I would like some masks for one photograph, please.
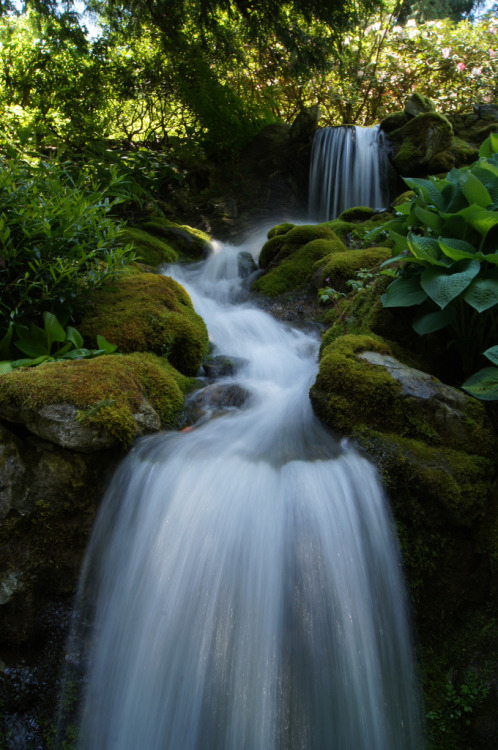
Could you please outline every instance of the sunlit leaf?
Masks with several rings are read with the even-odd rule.
[[[498,345],[497,345],[487,349],[483,354],[490,360],[493,364],[498,365]]]

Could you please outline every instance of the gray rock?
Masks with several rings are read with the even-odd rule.
[[[32,433],[64,448],[89,453],[114,446],[117,442],[115,437],[107,433],[98,430],[90,426],[84,425],[77,421],[77,408],[70,404],[48,404],[30,412],[26,416],[25,424]]]
[[[421,114],[435,111],[435,105],[431,100],[415,92],[409,98],[406,102],[404,109],[405,113],[413,117],[415,117]]]
[[[418,412],[423,411],[430,415],[431,421],[441,435],[451,435],[452,440],[464,441],[467,429],[465,411],[466,397],[462,391],[445,384],[429,374],[401,363],[393,357],[370,351],[366,351],[357,355],[359,359],[384,367],[389,373],[401,386],[399,398],[405,402],[405,407],[408,411]]]
[[[213,379],[234,375],[247,361],[246,359],[237,357],[229,357],[222,355],[217,355],[204,362],[203,365],[204,372],[207,377]]]
[[[246,278],[256,271],[258,267],[253,257],[250,253],[246,251],[242,251],[237,255],[239,277]]]

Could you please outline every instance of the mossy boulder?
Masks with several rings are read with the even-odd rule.
[[[125,356],[107,355],[92,359],[72,360],[49,363],[33,368],[17,369],[0,377],[0,417],[8,422],[25,424],[31,432],[64,447],[90,453],[120,443],[126,446],[131,444],[135,438],[146,432],[156,431],[162,427],[175,427],[184,401],[184,395],[193,382],[179,373],[166,361],[150,353],[134,353]]]
[[[137,260],[153,267],[168,263],[173,263],[177,261],[179,257],[179,253],[169,244],[152,233],[136,227],[126,227],[122,232],[122,236],[125,241],[131,243],[134,247],[136,252]]]
[[[411,117],[415,117],[421,114],[429,112],[434,112],[436,108],[433,102],[429,98],[422,95],[415,91],[407,100],[404,108],[404,112]]]
[[[78,327],[85,339],[93,343],[98,333],[117,346],[120,352],[148,351],[166,357],[177,370],[185,375],[194,376],[198,373],[202,360],[208,349],[208,334],[202,318],[196,313],[185,289],[171,278],[151,273],[136,273],[122,278],[115,283],[94,292]]]
[[[483,536],[483,530],[489,526],[489,510],[496,506],[497,436],[482,404],[428,374],[407,366],[395,357],[388,342],[372,334],[347,334],[325,339],[321,352],[319,372],[310,393],[313,408],[322,421],[335,431],[350,437],[375,460],[392,503],[399,532],[413,601],[415,605],[419,627],[425,638],[440,639],[459,607],[478,601],[482,603],[489,597],[492,562],[498,542],[493,535]]]
[[[453,129],[448,119],[442,115],[433,112],[429,112],[419,115],[410,120],[404,126],[388,133],[388,138],[392,148],[391,160],[399,174],[413,176],[430,173],[434,174],[445,170],[446,163],[443,154],[451,146],[453,137]]]
[[[386,133],[389,133],[400,128],[408,122],[410,118],[405,111],[400,111],[389,114],[380,124],[380,129]]]
[[[159,216],[153,216],[145,219],[142,225],[146,232],[156,235],[161,238],[178,253],[190,259],[197,260],[201,259],[209,254],[211,247],[211,238],[204,231],[189,226],[176,223]]]
[[[259,263],[261,268],[265,269],[278,264],[298,249],[315,240],[329,240],[330,247],[346,249],[344,245],[333,230],[329,227],[321,224],[296,226],[289,224],[278,225],[268,233],[268,241],[264,244],[259,257]]]
[[[391,257],[391,249],[383,247],[371,247],[373,248],[347,250],[343,252],[335,252],[316,262],[313,271],[313,281],[317,288],[327,285],[339,291],[347,292],[347,281],[356,277],[357,272],[364,269],[369,270],[379,267],[381,263]]]

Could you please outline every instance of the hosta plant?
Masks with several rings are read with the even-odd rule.
[[[64,359],[90,358],[104,354],[114,354],[117,347],[109,342],[102,336],[97,336],[98,349],[92,350],[83,347],[83,338],[77,329],[71,326],[63,327],[55,315],[45,311],[43,315],[44,327],[42,328],[33,323],[28,327],[24,325],[11,323],[6,334],[0,341],[0,366],[0,375],[19,367],[29,367],[52,361]],[[21,353],[26,356],[20,358]]]
[[[390,284],[382,298],[384,307],[416,307],[412,326],[420,336],[448,328],[451,345],[458,349],[464,373],[470,373],[475,368],[479,357],[485,350],[489,353],[498,338],[498,199],[498,134],[492,134],[481,146],[479,160],[469,167],[451,170],[444,178],[412,179],[406,177],[405,182],[414,193],[413,198],[397,207],[398,216],[374,232],[386,231],[394,243],[393,258],[386,262],[402,264],[397,278]],[[461,386],[479,398],[498,399],[498,368],[494,379],[490,374],[496,370],[488,367],[473,376]]]

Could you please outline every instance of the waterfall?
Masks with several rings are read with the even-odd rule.
[[[338,217],[343,210],[356,206],[365,206],[373,208],[384,208],[387,202],[386,188],[386,160],[381,133],[379,127],[340,126],[322,128],[316,131],[313,138],[310,169],[309,210],[310,218],[315,221],[325,221]]]
[[[214,351],[238,361],[239,371],[218,381],[225,387],[239,385],[248,396],[242,406],[220,406],[190,431],[168,432],[141,439],[123,462],[101,506],[81,576],[78,622],[67,658],[83,671],[79,750],[421,750],[423,744],[399,554],[392,532],[392,521],[373,465],[331,434],[314,417],[307,393],[316,373],[318,335],[278,322],[245,299],[237,271],[237,248],[217,245],[216,252],[200,264],[167,269],[188,291],[207,324]]]

